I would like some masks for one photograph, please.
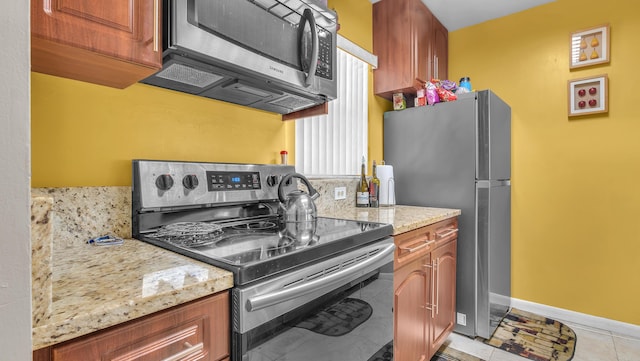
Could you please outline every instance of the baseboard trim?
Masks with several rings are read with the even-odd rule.
[[[558,320],[562,322],[564,321],[578,324],[610,332],[613,334],[627,336],[636,339],[640,339],[640,326],[577,312],[537,303],[514,298],[511,298],[511,307],[534,313]]]

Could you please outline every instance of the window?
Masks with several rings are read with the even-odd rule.
[[[362,156],[367,156],[368,136],[368,64],[338,48],[337,54],[338,84],[338,98],[328,103],[328,114],[296,120],[295,130],[296,156],[296,170],[308,176],[359,175]]]

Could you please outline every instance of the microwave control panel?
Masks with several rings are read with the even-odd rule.
[[[332,65],[334,60],[332,58],[332,38],[331,33],[323,29],[318,27],[318,62],[316,71],[315,75],[328,79],[332,80]]]

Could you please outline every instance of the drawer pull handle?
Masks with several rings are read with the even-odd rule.
[[[190,356],[197,353],[202,352],[203,348],[203,343],[201,342],[197,344],[192,346],[187,342],[185,342],[184,346],[188,347],[188,348],[175,354],[164,359],[161,361],[176,361],[185,358],[186,356]]]
[[[455,229],[449,229],[445,232],[442,233],[436,232],[436,235],[440,238],[444,238],[450,235],[458,232],[458,228],[453,228]]]
[[[433,307],[431,311],[432,311],[432,318],[439,314],[439,297],[440,293],[439,290],[439,286],[440,282],[439,281],[440,277],[439,273],[439,263],[437,258],[433,263],[432,282],[435,282],[435,294],[432,286],[432,303]],[[435,315],[433,313],[435,308]]]
[[[423,268],[430,269],[431,279],[431,302],[430,306],[426,305],[425,308],[431,311],[431,317],[435,318],[439,311],[438,301],[439,293],[439,278],[438,274],[439,272],[438,263],[437,259],[430,264],[423,264]]]
[[[401,250],[406,251],[410,253],[412,253],[425,248],[431,245],[435,241],[428,241],[416,247],[399,247]]]

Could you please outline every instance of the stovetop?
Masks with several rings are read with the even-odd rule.
[[[296,171],[293,166],[142,160],[133,160],[132,205],[132,233],[134,237],[161,247],[233,272],[236,285],[243,285],[278,275],[382,239],[392,234],[392,225],[319,217],[314,221],[295,223],[282,222],[278,214],[279,201],[278,192],[281,181],[288,174]],[[283,193],[287,194],[297,189],[297,184],[282,184]]]
[[[139,239],[233,272],[236,285],[245,284],[273,276],[302,267],[307,264],[322,260],[383,238],[391,234],[392,227],[385,224],[319,217],[311,224],[304,226],[281,223],[277,217],[267,217],[249,222],[232,221],[224,222],[193,222],[176,223],[142,235]],[[193,233],[173,232],[174,225],[178,229],[191,228],[198,229]]]

